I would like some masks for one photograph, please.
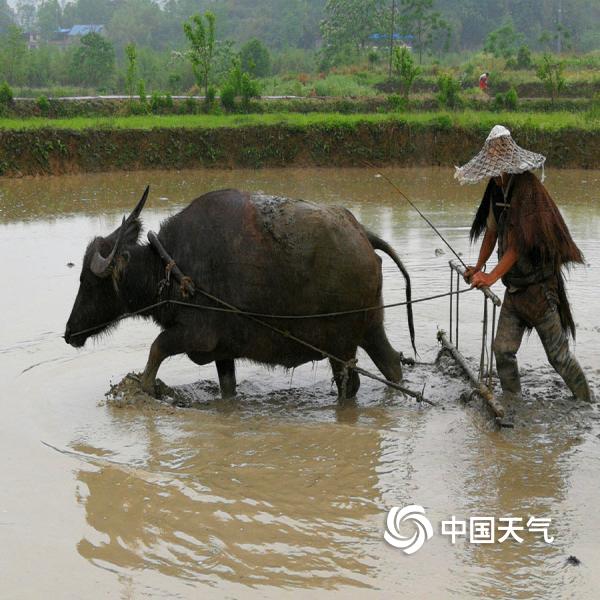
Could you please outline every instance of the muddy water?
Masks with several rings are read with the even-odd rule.
[[[407,373],[408,383],[442,404],[436,408],[422,408],[370,381],[364,381],[356,406],[337,407],[326,364],[309,365],[288,373],[247,364],[239,366],[240,394],[235,402],[219,401],[213,366],[199,368],[183,358],[172,359],[161,369],[160,378],[194,396],[197,408],[120,407],[106,401],[104,393],[130,370],[142,370],[156,327],[141,321],[122,323],[113,335],[76,352],[59,338],[77,288],[82,251],[92,235],[111,231],[149,182],[153,188],[144,223],[151,229],[197,194],[214,188],[233,186],[348,206],[361,221],[392,243],[406,260],[416,297],[448,291],[448,253],[427,226],[379,179],[367,171],[342,169],[123,174],[0,182],[0,253],[2,261],[0,368],[2,387],[0,402],[0,598],[165,597],[325,597],[341,591],[344,597],[593,598],[600,588],[599,437],[598,413],[571,404],[559,379],[548,369],[535,334],[525,344],[519,356],[528,393],[517,411],[515,430],[494,431],[478,406],[461,406],[457,400],[467,386],[433,365],[422,365]],[[600,171],[551,171],[547,181],[590,265],[572,273],[569,287],[578,326],[576,352],[598,391],[600,387],[598,296],[600,277]],[[474,256],[465,239],[481,188],[456,186],[448,169],[387,170],[467,258]],[[454,515],[460,520],[475,516],[551,517],[552,546],[545,543],[540,533],[523,533],[524,543],[471,544],[460,537],[455,544],[440,534],[440,522]],[[387,509],[408,504],[424,505],[436,533],[415,555],[408,556],[382,541]],[[447,327],[448,303],[441,300],[414,306],[421,361],[435,360],[437,327]],[[476,360],[483,307],[478,291],[461,296],[463,353]],[[388,311],[385,327],[396,348],[409,351],[404,309]],[[404,299],[403,280],[388,258],[384,260],[386,302]],[[578,567],[566,563],[570,554],[582,560]]]

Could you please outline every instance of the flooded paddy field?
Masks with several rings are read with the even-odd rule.
[[[158,327],[139,319],[122,322],[114,332],[76,351],[61,338],[78,286],[83,251],[92,236],[112,232],[150,182],[151,196],[143,215],[145,229],[158,230],[161,221],[203,192],[230,186],[349,207],[360,221],[393,245],[411,273],[414,298],[449,291],[449,253],[438,238],[382,179],[366,169],[290,169],[251,171],[198,171],[109,174],[0,181],[0,246],[2,258],[0,393],[0,597],[245,598],[327,597],[338,591],[343,597],[516,598],[595,598],[600,587],[600,484],[600,411],[573,404],[558,376],[548,366],[536,334],[525,340],[519,356],[526,393],[516,412],[514,429],[496,430],[478,405],[464,406],[458,399],[469,388],[450,365],[423,364],[405,370],[408,384],[440,404],[436,407],[422,406],[364,377],[356,403],[338,407],[326,361],[287,372],[246,363],[238,366],[239,393],[236,400],[220,401],[214,364],[199,368],[183,356],[165,362],[158,377],[190,400],[191,409],[155,403],[129,405],[104,395],[129,372],[142,370]],[[590,265],[573,271],[567,284],[579,333],[574,351],[600,394],[599,311],[600,273],[600,171],[549,170],[546,183]],[[457,186],[449,169],[384,169],[472,263],[478,249],[468,245],[468,228],[484,188]],[[538,533],[522,532],[523,543],[477,544],[440,535],[440,522],[455,517],[550,517],[551,545]],[[423,505],[436,534],[411,557],[384,543],[385,517],[391,506]],[[414,306],[419,361],[432,364],[438,352],[437,329],[448,327],[448,300],[441,299]],[[477,365],[483,302],[479,291],[461,295],[461,350]],[[386,312],[386,330],[395,348],[411,354],[404,307]],[[383,257],[385,303],[404,301],[404,280],[390,259]],[[360,365],[376,371],[364,353],[359,354]]]

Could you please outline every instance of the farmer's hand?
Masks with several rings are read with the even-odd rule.
[[[465,272],[464,277],[465,282],[470,284],[471,282],[471,278],[477,273],[481,271],[481,269],[475,266],[471,266],[467,267]]]
[[[477,272],[472,278],[470,282],[472,286],[477,288],[488,287],[492,286],[497,280],[497,278],[491,274],[487,274],[482,272]]]

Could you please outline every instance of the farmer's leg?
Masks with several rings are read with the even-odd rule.
[[[498,374],[503,391],[515,394],[520,394],[521,387],[516,354],[520,346],[525,329],[525,325],[514,310],[508,292],[506,292],[505,299],[500,314],[496,336],[494,343],[494,351],[496,359]]]
[[[536,325],[536,329],[544,347],[550,364],[563,379],[575,397],[588,402],[592,402],[592,394],[586,376],[574,355],[570,352],[568,338],[562,326],[559,311],[554,307],[550,307]]]

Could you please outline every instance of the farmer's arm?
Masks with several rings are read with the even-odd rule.
[[[474,275],[471,280],[471,284],[475,287],[488,287],[494,284],[499,279],[503,277],[514,265],[518,259],[518,252],[515,245],[509,241],[509,247],[498,264],[490,274],[479,272]]]
[[[485,234],[480,250],[479,257],[476,266],[472,267],[468,267],[465,273],[465,279],[467,283],[471,283],[470,279],[482,270],[493,251],[495,247],[497,239],[497,231],[488,227]]]

